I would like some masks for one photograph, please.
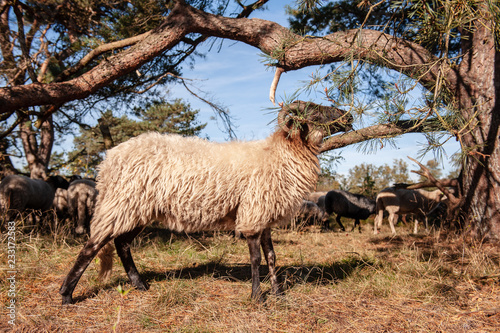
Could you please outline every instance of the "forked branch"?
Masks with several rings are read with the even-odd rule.
[[[436,187],[444,193],[448,200],[448,219],[454,218],[457,216],[458,208],[463,204],[463,198],[459,184],[458,179],[451,179],[437,180],[432,174],[429,169],[416,160],[408,156],[408,158],[420,166],[420,170],[411,170],[411,172],[421,175],[423,177],[427,178],[427,181],[412,185],[407,188],[410,189],[415,189],[425,187]],[[453,187],[456,191],[451,192],[448,188]]]

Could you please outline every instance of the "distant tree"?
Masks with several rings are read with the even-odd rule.
[[[378,183],[380,179],[379,175],[378,168],[372,164],[363,163],[349,169],[347,178],[348,184],[347,190],[354,193],[367,195],[372,196],[377,190],[379,186]]]
[[[194,136],[199,134],[206,124],[200,124],[196,119],[199,110],[192,110],[189,104],[185,104],[179,98],[172,103],[160,101],[155,102],[145,108],[137,108],[132,112],[136,119],[132,119],[125,115],[117,118],[110,109],[102,115],[102,120],[109,126],[112,138],[115,145],[123,142],[144,132],[155,131],[162,133],[173,133],[185,136]],[[100,130],[98,125],[90,128],[80,129],[80,135],[74,138],[74,150],[68,154],[68,162],[65,167],[73,174],[95,175],[95,168],[102,160],[104,156],[105,147]]]
[[[338,178],[339,176],[336,170],[337,166],[345,159],[340,155],[337,155],[331,152],[330,152],[319,155],[320,167],[320,175],[319,175],[316,189],[319,191],[327,191],[332,189],[336,189],[340,188],[340,184]]]
[[[376,182],[368,172],[363,179],[362,182],[361,187],[359,193],[370,198],[374,198],[378,192],[375,187],[376,183]]]
[[[408,165],[403,159],[394,159],[393,161],[393,165],[391,171],[392,177],[392,181],[395,183],[408,183],[410,180]]]
[[[348,190],[354,193],[362,194],[369,197],[374,198],[378,192],[387,187],[393,186],[394,183],[408,183],[410,180],[407,163],[400,159],[394,159],[392,167],[386,164],[380,166],[376,166],[372,164],[363,163],[348,170],[347,187]]]

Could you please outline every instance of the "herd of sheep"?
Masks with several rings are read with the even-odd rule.
[[[374,232],[380,224],[384,209],[390,212],[391,230],[395,232],[393,225],[395,214],[422,214],[430,200],[440,201],[443,197],[428,198],[424,192],[413,191],[410,196],[401,196],[399,191],[383,190],[375,201],[343,191],[332,191],[311,197],[319,172],[318,152],[324,138],[338,132],[351,129],[352,116],[338,109],[300,101],[282,106],[275,132],[266,139],[257,141],[216,143],[197,138],[151,133],[142,134],[108,150],[105,160],[100,164],[96,183],[86,178],[64,183],[61,179],[34,180],[21,176],[8,176],[0,183],[0,205],[16,210],[46,209],[52,205],[59,211],[67,209],[75,222],[75,233],[83,233],[88,229],[91,213],[90,236],[65,279],[60,290],[63,305],[73,303],[72,294],[81,276],[95,256],[99,256],[101,265],[100,276],[104,278],[110,275],[113,257],[112,241],[131,283],[139,290],[148,290],[148,285],[138,273],[130,251],[133,239],[152,221],[160,221],[168,229],[183,232],[219,230],[232,230],[245,236],[250,254],[252,289],[251,298],[262,302],[259,268],[261,261],[261,247],[268,267],[273,294],[281,294],[275,267],[275,257],[270,228],[290,221],[299,209],[306,215],[305,206],[316,207],[317,219],[336,212],[337,221],[344,231],[339,217],[355,218],[356,223],[378,211]],[[403,198],[411,201],[411,205],[405,206]]]
[[[428,191],[421,189],[409,189],[403,188],[391,187],[383,190],[376,196],[375,200],[370,199],[360,194],[356,194],[341,190],[333,190],[326,192],[313,192],[304,200],[296,216],[299,221],[306,221],[302,224],[315,223],[319,223],[323,228],[328,229],[330,216],[335,213],[336,217],[336,221],[343,232],[345,228],[341,222],[342,217],[354,219],[353,232],[357,225],[361,233],[360,220],[366,220],[371,214],[376,214],[374,222],[374,234],[378,234],[378,230],[381,226],[383,220],[384,212],[389,214],[388,219],[392,234],[396,234],[395,225],[400,215],[404,217],[410,214],[414,215],[414,228],[413,232],[417,234],[419,220],[425,222],[426,230],[428,227],[428,215],[435,211],[446,198],[440,190]]]
[[[97,198],[97,193],[95,181],[88,179],[79,179],[79,176],[71,177],[70,182],[61,176],[49,176],[46,180],[37,179],[33,179],[20,175],[8,175],[0,182],[0,206],[3,217],[7,220],[12,220],[19,214],[24,212],[33,210],[45,212],[51,209],[60,216],[74,220],[75,226],[74,230],[76,234],[83,234],[89,230],[90,221]]]

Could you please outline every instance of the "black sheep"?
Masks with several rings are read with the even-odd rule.
[[[337,214],[336,220],[343,232],[345,229],[341,222],[341,217],[353,218],[355,221],[352,231],[358,226],[361,233],[360,220],[365,220],[372,214],[374,214],[376,205],[374,200],[372,200],[362,195],[340,190],[332,190],[327,193],[325,199],[325,210],[328,215],[335,213]]]

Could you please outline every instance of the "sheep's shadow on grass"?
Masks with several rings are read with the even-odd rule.
[[[373,263],[362,258],[347,257],[349,258],[327,265],[315,266],[311,265],[291,266],[277,266],[278,277],[283,291],[291,289],[296,285],[310,284],[315,285],[327,285],[337,283],[347,278],[356,271],[368,266],[373,266]],[[207,276],[217,280],[244,282],[251,282],[251,268],[249,264],[224,264],[212,261],[204,264],[200,264],[189,266],[174,270],[161,271],[153,270],[147,270],[140,273],[142,278],[150,285],[163,281],[169,280],[180,279],[193,280]],[[119,284],[124,285],[130,283],[127,277],[123,276],[100,287],[101,290],[116,288]],[[83,295],[75,298],[76,303],[86,298],[91,298],[96,296],[99,290],[95,289],[90,291]],[[269,272],[267,266],[263,264],[260,268],[261,282],[266,282]],[[264,290],[264,298],[270,292]]]
[[[349,256],[344,259],[327,265],[277,266],[277,273],[285,290],[299,283],[326,284],[335,283],[346,278],[356,270],[368,266],[372,266],[375,264],[371,260],[360,257]],[[250,264],[224,264],[219,261],[211,261],[203,264],[195,264],[181,268],[177,270],[171,270],[164,272],[160,272],[148,270],[141,273],[141,276],[150,284],[156,281],[163,281],[169,279],[196,279],[205,276],[212,276],[213,278],[231,281],[251,281],[251,269]],[[175,233],[165,229],[151,227],[142,232],[144,239],[155,239],[167,243],[173,239],[171,238],[182,239],[194,238],[199,242],[206,245],[212,242],[211,237],[215,233],[221,232],[204,232],[191,234]],[[264,258],[260,268],[261,281],[266,281],[269,272]],[[281,241],[273,240],[276,245]],[[128,282],[125,279],[119,282]]]

